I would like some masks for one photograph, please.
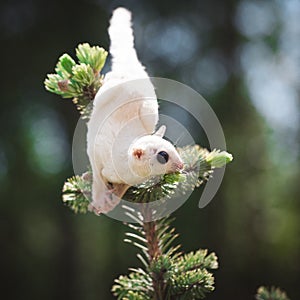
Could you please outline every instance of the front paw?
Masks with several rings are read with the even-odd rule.
[[[89,206],[89,210],[94,212],[97,216],[103,213],[107,213],[115,208],[119,203],[121,199],[114,194],[115,190],[116,189],[110,189],[105,191],[105,193],[101,194],[99,198],[98,196],[95,202],[95,199],[91,202]]]

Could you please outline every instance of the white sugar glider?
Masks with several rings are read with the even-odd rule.
[[[173,145],[163,138],[166,129],[163,125],[155,132],[158,119],[158,103],[154,88],[145,69],[138,59],[134,46],[133,32],[131,26],[131,14],[126,8],[117,8],[113,13],[108,30],[111,42],[110,51],[112,58],[112,70],[106,75],[103,85],[99,90],[95,98],[92,114],[88,124],[87,149],[93,175],[91,210],[97,214],[110,212],[119,203],[120,199],[130,186],[141,183],[153,176],[174,172],[183,169],[183,162]]]

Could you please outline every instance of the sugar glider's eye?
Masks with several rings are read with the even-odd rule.
[[[168,162],[169,158],[169,157],[168,153],[164,151],[160,151],[157,155],[157,159],[159,163],[164,164],[166,164]]]

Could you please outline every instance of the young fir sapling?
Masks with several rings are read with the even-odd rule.
[[[112,289],[114,295],[119,299],[202,299],[205,294],[214,290],[214,278],[211,271],[218,267],[217,256],[213,253],[209,254],[207,250],[202,249],[186,254],[179,251],[180,246],[173,243],[177,235],[171,225],[172,219],[168,217],[155,221],[143,222],[143,217],[131,215],[136,224],[126,224],[133,231],[127,234],[126,241],[138,247],[141,251],[138,256],[145,268],[131,269],[129,276],[121,276],[116,281]],[[57,74],[50,74],[45,81],[45,86],[47,90],[60,95],[64,98],[71,98],[84,118],[89,119],[90,111],[86,109],[93,100],[98,86],[100,89],[104,77],[96,66],[103,66],[108,53],[99,47],[92,47],[86,43],[78,46],[76,53],[79,62],[75,63],[71,57],[65,54],[59,59],[56,69]],[[172,194],[177,187],[184,190],[193,189],[201,185],[212,176],[214,168],[221,167],[232,160],[232,156],[224,151],[214,150],[210,152],[197,145],[192,145],[178,150],[184,162],[184,173],[177,172],[159,176],[159,181],[155,180],[155,185],[151,179],[136,186],[130,187],[124,196],[125,200],[141,203],[147,203]],[[80,176],[76,175],[68,179],[63,186],[63,200],[75,213],[87,213],[90,202],[92,175],[87,165],[87,172]],[[200,169],[196,168],[200,162]],[[95,60],[96,56],[99,61]]]
[[[151,219],[152,210],[146,206],[142,214],[137,215],[128,210],[127,215],[131,217],[135,224],[126,224],[130,230],[126,235],[125,241],[134,245],[141,251],[137,255],[143,266],[139,268],[131,268],[129,275],[119,277],[112,288],[112,292],[118,299],[139,300],[155,299],[159,300],[178,299],[202,299],[210,292],[214,290],[214,279],[212,271],[218,268],[217,256],[213,253],[209,253],[205,248],[185,254],[180,251],[180,245],[173,245],[177,235],[171,225],[172,219],[168,217],[148,222],[144,221]],[[85,43],[78,46],[76,50],[77,63],[67,53],[60,57],[55,69],[56,74],[49,74],[45,82],[46,89],[65,98],[71,98],[84,119],[90,120],[93,106],[92,104],[98,91],[103,86],[104,76],[101,72],[108,54],[103,48]],[[149,203],[164,197],[171,197],[175,190],[185,191],[194,189],[208,180],[213,174],[214,169],[222,167],[233,159],[230,153],[217,150],[209,151],[197,145],[176,149],[184,163],[184,170],[166,174],[162,174],[128,188],[123,198],[129,201],[140,203]],[[63,187],[63,202],[77,213],[86,213],[91,209],[93,173],[87,165],[87,172],[67,179]],[[270,299],[277,300],[288,300],[284,293],[277,290],[269,291],[265,288],[260,288],[255,299],[262,300]]]

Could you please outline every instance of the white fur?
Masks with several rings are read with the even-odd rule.
[[[131,25],[131,13],[123,8],[118,8],[113,13],[108,30],[111,42],[110,51],[112,55],[112,70],[106,75],[104,83],[95,97],[93,111],[88,125],[87,144],[87,150],[93,173],[92,200],[92,208],[99,212],[109,212],[118,202],[115,198],[111,203],[107,186],[108,181],[116,186],[120,184],[129,186],[146,180],[135,173],[136,164],[132,159],[132,154],[130,150],[134,144],[138,142],[141,137],[145,138],[154,133],[158,119],[158,104],[154,89],[145,69],[139,61],[134,46],[134,40]],[[159,136],[164,133],[163,129],[156,137],[159,145]],[[166,173],[160,170],[161,174]]]

